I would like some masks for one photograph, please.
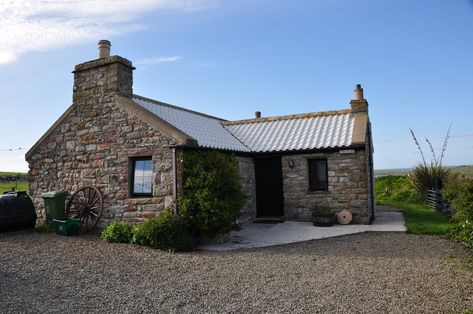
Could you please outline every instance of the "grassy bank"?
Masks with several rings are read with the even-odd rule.
[[[443,213],[435,211],[431,208],[423,204],[408,203],[399,201],[384,201],[379,203],[379,205],[384,205],[397,208],[401,208],[406,222],[406,227],[409,233],[418,234],[447,235],[454,226],[450,221],[449,217]]]
[[[402,209],[404,217],[406,221],[406,226],[409,233],[420,234],[447,235],[454,226],[454,224],[450,222],[450,218],[445,214],[434,210],[426,205],[423,201],[423,197],[416,192],[411,180],[403,176],[386,176],[375,179],[375,185],[377,204],[398,208]]]

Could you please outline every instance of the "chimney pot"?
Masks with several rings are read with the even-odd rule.
[[[98,44],[99,54],[99,59],[107,58],[110,57],[110,49],[111,45],[110,41],[106,40],[100,40]]]
[[[261,112],[260,111],[256,111],[255,114],[255,118],[261,118]]]
[[[354,100],[362,100],[364,99],[363,92],[363,87],[362,89],[361,84],[357,84],[355,89],[354,92]]]

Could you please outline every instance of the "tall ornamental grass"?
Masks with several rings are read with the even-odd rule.
[[[443,166],[443,160],[447,147],[451,127],[449,127],[442,148],[440,156],[437,156],[431,142],[428,138],[425,139],[431,152],[432,156],[430,163],[427,163],[423,150],[416,137],[414,131],[410,129],[411,134],[415,143],[421,154],[422,162],[419,162],[411,174],[412,181],[417,191],[425,196],[428,189],[435,189],[439,190],[443,188],[444,183],[448,176],[450,170]]]

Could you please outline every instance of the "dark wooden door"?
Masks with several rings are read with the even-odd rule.
[[[272,157],[268,158],[255,158],[256,197],[257,213],[257,217],[280,217],[284,215],[283,204],[283,187],[282,180],[281,157]]]

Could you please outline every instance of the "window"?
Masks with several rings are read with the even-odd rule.
[[[327,159],[308,159],[309,185],[309,190],[314,191],[328,191],[328,180],[327,163]]]
[[[132,196],[152,196],[152,158],[150,157],[131,158],[131,171],[130,190]]]

